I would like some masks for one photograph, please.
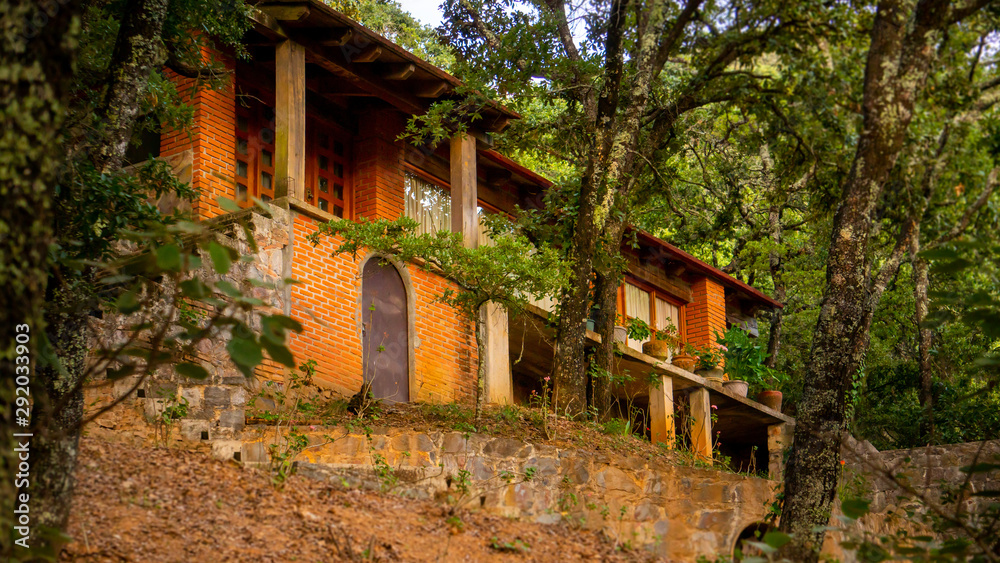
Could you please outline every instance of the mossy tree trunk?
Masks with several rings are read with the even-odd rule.
[[[980,9],[983,4],[970,4],[958,10],[945,0],[923,0],[917,3],[893,0],[880,3],[874,19],[865,73],[862,106],[863,125],[852,166],[842,186],[841,202],[834,219],[827,263],[827,282],[804,378],[806,385],[798,408],[793,447],[786,470],[781,529],[792,534],[795,540],[786,547],[784,555],[795,561],[817,562],[824,533],[813,531],[829,524],[839,473],[839,453],[844,420],[847,390],[867,350],[872,315],[889,280],[908,248],[915,226],[912,219],[902,226],[895,250],[877,276],[871,274],[870,243],[876,226],[875,213],[879,199],[900,153],[915,106],[936,55],[936,47],[943,29]]]

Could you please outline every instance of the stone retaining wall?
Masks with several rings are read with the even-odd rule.
[[[736,539],[744,528],[763,519],[776,484],[772,481],[720,471],[545,445],[536,445],[515,439],[456,432],[421,432],[385,428],[372,430],[371,437],[339,427],[307,430],[311,446],[296,457],[299,474],[333,482],[376,489],[386,484],[375,476],[372,462],[381,456],[399,480],[392,490],[406,496],[437,499],[510,517],[520,517],[543,523],[564,521],[591,529],[601,529],[611,538],[635,547],[645,547],[672,561],[693,561],[701,554],[711,559],[721,553],[731,554]],[[268,446],[275,431],[270,427],[250,428],[243,435],[259,434],[260,438],[217,442],[216,454],[222,457],[238,457],[246,463],[266,465],[269,461]],[[468,479],[468,493],[462,493],[463,476]],[[509,482],[504,479],[504,471],[513,476]]]

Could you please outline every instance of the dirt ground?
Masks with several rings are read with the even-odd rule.
[[[69,532],[74,540],[62,554],[65,561],[207,562],[368,561],[647,561],[648,554],[622,552],[599,533],[569,528],[564,525],[542,525],[471,512],[449,513],[449,506],[365,491],[344,489],[297,476],[290,479],[282,491],[275,491],[265,473],[211,458],[204,449],[181,446],[152,447],[142,441],[91,435],[82,439],[77,486]]]

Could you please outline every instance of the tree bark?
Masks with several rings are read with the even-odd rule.
[[[604,420],[610,415],[612,400],[612,384],[611,377],[614,372],[615,347],[614,340],[614,329],[616,325],[617,311],[617,297],[618,289],[621,283],[621,275],[610,272],[605,274],[600,273],[596,276],[595,291],[595,323],[597,331],[601,337],[601,343],[596,349],[591,359],[599,376],[593,379],[593,406],[599,419]]]
[[[834,219],[827,268],[827,283],[805,375],[806,386],[799,405],[793,445],[785,476],[785,493],[780,528],[795,538],[782,553],[791,560],[816,563],[825,533],[813,531],[828,524],[839,475],[839,453],[848,386],[868,348],[870,320],[885,285],[870,284],[869,244],[874,228],[874,210],[901,149],[918,94],[922,91],[935,53],[934,45],[939,29],[952,19],[948,1],[922,0],[915,7],[899,1],[882,1],[875,16],[865,72],[862,110],[863,126],[852,166],[842,188],[841,202]]]
[[[103,173],[110,173],[120,168],[133,132],[135,122],[140,110],[140,98],[144,92],[151,71],[161,65],[166,59],[166,50],[162,42],[161,34],[170,0],[130,0],[126,6],[109,67],[109,82],[105,100],[96,113],[100,119],[101,127],[94,143],[93,160],[97,169]]]
[[[915,321],[918,337],[918,360],[920,379],[920,385],[919,398],[924,416],[921,426],[921,434],[929,444],[934,442],[933,394],[932,389],[933,377],[930,354],[933,338],[933,330],[924,326],[929,307],[928,288],[929,288],[928,265],[926,261],[918,256],[919,248],[918,238],[914,243],[914,249],[911,253],[914,279]]]
[[[71,89],[79,32],[74,23],[80,12],[80,2],[75,0],[45,4],[30,0],[7,0],[0,8],[4,31],[0,38],[0,104],[4,134],[0,136],[0,184],[4,202],[0,209],[0,302],[0,401],[4,406],[2,413],[3,434],[0,438],[0,499],[0,558],[7,559],[14,553],[14,501],[22,493],[30,496],[33,517],[35,504],[49,493],[32,480],[19,490],[15,484],[19,461],[14,448],[28,439],[13,440],[13,433],[31,431],[17,424],[14,400],[24,392],[16,392],[17,376],[26,376],[33,381],[45,330],[44,309],[49,267],[48,247],[52,241],[51,205],[62,164],[62,136]],[[17,353],[17,334],[27,334],[27,353]],[[30,360],[27,364],[16,360],[20,355]],[[42,548],[33,540],[28,543],[34,549]],[[32,471],[38,467],[31,459]],[[28,557],[20,550],[18,557]]]
[[[772,311],[767,349],[768,356],[765,363],[767,367],[774,368],[776,364],[780,348],[783,324],[783,310],[779,308]],[[782,304],[787,303],[786,287],[783,275],[783,267],[780,254],[773,250],[769,255],[769,268],[774,288],[774,298]],[[776,245],[781,243],[781,213],[782,207],[774,204],[769,211],[769,220],[772,240]]]

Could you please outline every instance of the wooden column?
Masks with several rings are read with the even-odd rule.
[[[305,61],[305,52],[302,46],[292,41],[285,41],[277,45],[275,69],[276,80],[275,95],[275,197],[289,196],[304,201],[305,183],[306,110]]]
[[[468,134],[460,133],[452,137],[450,145],[451,218],[452,222],[452,231],[461,234],[466,247],[473,248],[478,246],[477,185],[475,138]]]
[[[691,440],[693,452],[711,464],[712,458],[712,433],[711,410],[709,392],[707,388],[698,388],[691,392],[690,396]]]
[[[486,347],[486,375],[485,387],[486,393],[486,402],[498,404],[513,404],[512,382],[509,353],[509,340],[508,317],[506,309],[499,305],[491,302],[484,305],[482,313],[485,317],[487,338]]]
[[[657,377],[659,385],[649,385],[649,410],[651,421],[651,443],[656,444],[662,442],[670,449],[675,448],[675,437],[673,391],[673,385],[672,378],[665,374],[661,374]]]

